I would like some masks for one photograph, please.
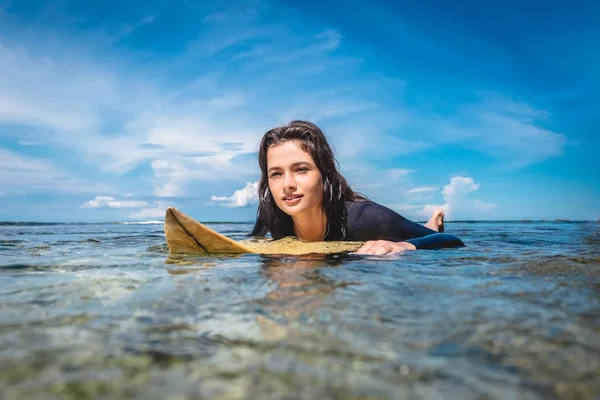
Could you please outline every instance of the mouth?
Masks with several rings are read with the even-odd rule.
[[[303,196],[304,195],[294,195],[290,196],[285,196],[283,199],[286,204],[290,205],[297,204]]]

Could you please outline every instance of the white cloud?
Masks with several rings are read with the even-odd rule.
[[[114,39],[116,41],[125,38],[130,35],[138,29],[146,25],[152,24],[156,20],[156,16],[152,15],[147,15],[142,18],[134,23],[122,26],[120,30]]]
[[[397,181],[405,177],[411,173],[414,172],[413,170],[396,168],[391,168],[393,169],[388,169],[386,170],[387,178],[388,181]]]
[[[342,38],[340,34],[336,31],[332,29],[328,29],[323,32],[315,36],[315,39],[322,41],[323,47],[328,50],[335,50],[339,47]]]
[[[87,201],[80,208],[112,208],[116,209],[123,208],[139,208],[147,206],[147,202],[143,201],[127,200],[123,200],[119,201],[112,197],[108,196],[97,196],[95,199]]]
[[[478,190],[481,184],[476,184],[472,178],[468,177],[461,177],[459,176],[451,178],[450,184],[444,186],[442,194],[446,200],[461,196],[467,193]]]
[[[108,186],[104,184],[81,179],[73,176],[72,172],[68,173],[57,166],[53,163],[47,160],[33,158],[24,156],[6,149],[0,148],[0,186],[5,194],[17,194],[43,192],[58,192],[78,194],[110,190]]]
[[[47,127],[67,131],[74,131],[79,130],[85,127],[85,123],[84,118],[74,113],[71,114],[58,111],[51,111],[47,109],[35,107],[18,99],[7,97],[0,95],[0,121],[4,122],[43,127]],[[0,57],[2,56],[0,51]]]
[[[482,92],[476,102],[459,105],[454,116],[448,117],[432,117],[428,124],[432,134],[431,139],[438,144],[456,144],[488,154],[503,162],[507,166],[515,168],[537,163],[558,156],[562,154],[567,143],[566,135],[546,129],[544,125],[550,114],[544,110],[538,110],[526,103],[513,100],[507,96],[486,92]]]
[[[389,188],[403,183],[405,177],[414,172],[414,170],[395,168],[379,170],[373,166],[356,161],[349,166],[343,168],[345,177],[351,182],[351,186],[356,190],[373,189],[383,189],[389,192]]]
[[[211,200],[217,202],[226,207],[236,208],[239,207],[245,207],[251,204],[258,202],[258,181],[253,183],[249,181],[244,188],[239,190],[236,190],[232,196],[227,197],[211,196]]]
[[[75,46],[66,46],[71,50],[47,43],[52,40],[41,33],[35,42],[14,44],[0,39],[0,75],[4,77],[0,82],[0,123],[5,122],[47,128],[67,134],[71,134],[92,129],[98,125],[97,109],[113,100],[117,100],[118,87],[113,76],[99,66],[100,62],[91,63],[83,57],[83,51]]]
[[[429,217],[436,208],[441,208],[448,219],[467,219],[480,217],[481,213],[489,210],[496,205],[475,199],[469,197],[469,193],[477,191],[482,184],[477,183],[470,177],[455,176],[451,179],[449,184],[444,186],[442,193],[445,203],[440,205],[430,204],[425,205],[418,215],[425,217]]]
[[[45,143],[38,141],[18,141],[18,144],[24,146],[41,146]]]
[[[125,24],[106,42],[90,40],[94,34],[84,32],[80,38],[63,37],[31,27],[27,41],[0,38],[0,122],[44,128],[21,138],[21,144],[43,142],[52,147],[74,149],[73,155],[84,161],[84,166],[101,169],[117,176],[141,165],[150,165],[155,196],[178,197],[199,193],[202,182],[254,180],[258,171],[255,159],[239,161],[240,157],[255,152],[262,133],[274,125],[298,118],[315,120],[331,138],[346,166],[361,159],[369,174],[350,168],[350,177],[362,188],[382,188],[405,177],[411,171],[403,169],[381,170],[375,166],[381,160],[393,160],[401,154],[419,152],[434,146],[454,144],[473,148],[519,165],[532,163],[561,153],[565,137],[538,126],[549,115],[528,104],[484,93],[476,103],[459,106],[455,116],[428,115],[405,104],[403,92],[407,82],[382,75],[365,75],[360,67],[364,60],[343,54],[341,33],[323,26],[304,24],[304,16],[292,13],[267,25],[271,4],[256,7],[237,5],[211,14],[196,39],[170,61],[177,66],[201,65],[196,76],[174,85],[161,67],[154,68],[152,63],[137,64],[136,53],[122,53],[111,48],[114,41],[154,22],[153,13],[140,15],[133,23]],[[290,100],[289,92],[299,94]]]
[[[243,178],[254,177],[259,166],[233,165],[229,157],[233,157],[231,150],[222,152],[224,153],[208,156],[179,158],[175,161],[169,160],[154,160],[151,164],[155,178],[155,188],[154,195],[158,197],[182,197],[197,189],[197,187],[191,183],[197,181],[213,182],[229,180],[234,180],[237,178]],[[227,170],[227,174],[222,172]]]
[[[473,204],[475,208],[481,211],[488,211],[492,209],[497,205],[493,203],[487,203],[480,200],[474,199],[473,200]]]
[[[434,187],[416,187],[418,188],[413,188],[408,191],[410,193],[418,193],[429,192],[438,191],[438,188]]]
[[[167,209],[169,205],[168,203],[160,201],[156,201],[152,207],[143,208],[140,210],[128,216],[130,219],[139,220],[143,220],[155,218],[164,218]]]
[[[357,80],[351,87],[335,82],[325,88],[317,87],[303,89],[303,95],[286,99],[283,109],[280,104],[276,106],[279,122],[283,124],[295,119],[305,119],[316,123],[324,129],[326,135],[337,136],[345,140],[339,142],[340,150],[355,144],[353,140],[358,140],[358,146],[364,149],[365,145],[376,148],[370,141],[369,135],[375,135],[379,134],[373,124],[386,110],[385,106],[374,100],[373,92],[383,83],[378,80]],[[324,61],[324,66],[335,70],[336,66],[331,64],[335,61],[329,58]]]
[[[183,187],[174,182],[167,182],[162,186],[156,187],[154,193],[155,196],[160,197],[179,197],[183,195]]]

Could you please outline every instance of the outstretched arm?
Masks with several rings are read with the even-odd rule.
[[[356,253],[360,254],[385,254],[402,252],[407,250],[463,247],[464,243],[456,236],[443,233],[438,233],[433,230],[409,220],[388,208],[373,202],[365,202],[361,203],[354,203],[348,210],[348,240],[367,241]]]
[[[437,233],[417,238],[410,239],[405,242],[409,243],[414,245],[416,249],[427,249],[434,250],[446,248],[450,248],[465,247],[464,243],[457,237],[453,235],[444,233]]]
[[[437,249],[448,248],[465,247],[464,243],[457,237],[453,235],[442,233],[435,233],[433,234],[400,242],[389,241],[387,240],[377,240],[367,241],[355,254],[372,254],[377,255],[401,253],[408,250],[427,249],[435,250]]]

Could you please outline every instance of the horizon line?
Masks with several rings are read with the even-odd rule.
[[[165,222],[162,220],[132,220],[130,221],[76,221],[72,222],[58,221],[0,221],[0,226],[33,225],[64,225],[87,224],[140,224],[157,225]],[[527,223],[542,222],[575,223],[600,222],[600,220],[588,219],[573,220],[567,219],[497,219],[495,220],[445,220],[444,223],[474,223],[491,222],[495,223],[500,222]],[[204,221],[196,220],[204,224],[254,224],[256,221]],[[412,222],[423,223],[428,222],[425,220],[416,220]]]

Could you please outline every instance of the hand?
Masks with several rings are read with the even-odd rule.
[[[371,241],[367,241],[361,248],[357,250],[354,254],[370,254],[374,255],[395,254],[401,253],[407,250],[416,250],[416,248],[413,244],[406,242],[396,242],[384,240],[375,240]]]

